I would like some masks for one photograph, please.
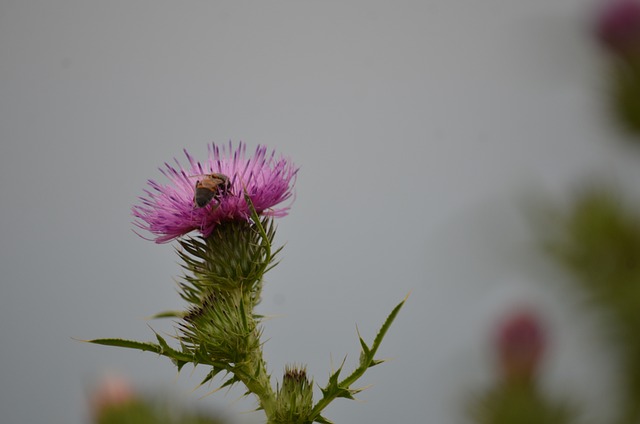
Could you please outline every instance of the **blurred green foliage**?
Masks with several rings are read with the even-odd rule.
[[[206,415],[192,412],[187,413],[180,410],[176,407],[165,402],[157,401],[149,401],[137,398],[135,398],[126,402],[114,405],[105,406],[97,415],[95,419],[95,424],[222,424],[222,421]]]
[[[640,133],[640,60],[636,59],[632,61],[617,61],[612,64],[611,71],[610,88],[612,96],[614,113],[622,127],[634,134]]]
[[[565,424],[574,423],[572,411],[568,405],[554,402],[544,396],[531,381],[523,384],[501,384],[485,393],[474,402],[470,411],[475,423],[480,424]]]
[[[609,319],[607,330],[623,355],[623,382],[626,395],[622,423],[637,423],[640,418],[640,219],[634,209],[624,203],[613,191],[600,188],[590,188],[580,192],[570,208],[560,216],[560,226],[548,241],[549,251],[576,276],[575,282],[584,289],[595,306],[604,311]]]

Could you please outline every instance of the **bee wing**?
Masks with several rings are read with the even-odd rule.
[[[187,176],[190,178],[206,178],[219,180],[224,181],[229,178],[225,175],[220,173],[211,172],[213,173],[196,174],[190,175]]]

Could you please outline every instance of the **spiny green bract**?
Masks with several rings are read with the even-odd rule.
[[[221,362],[238,364],[246,361],[250,354],[260,348],[260,331],[255,320],[247,317],[247,313],[251,313],[251,307],[247,307],[240,291],[226,292],[224,296],[218,291],[212,290],[203,301],[201,305],[192,307],[179,325],[181,334],[180,339],[184,352],[193,355],[196,361],[202,363]]]
[[[313,409],[313,391],[312,384],[307,377],[305,367],[287,366],[283,378],[282,386],[278,389],[275,413],[273,422],[280,424],[303,424],[312,422],[310,417]]]
[[[254,302],[258,303],[262,285],[262,276],[277,263],[273,261],[281,248],[271,253],[271,246],[275,233],[275,226],[272,219],[262,218],[260,225],[243,221],[230,221],[218,226],[208,238],[187,238],[179,242],[182,249],[178,251],[186,273],[180,286],[182,298],[192,304],[199,304],[211,290],[230,291],[240,289],[245,293],[251,293]]]
[[[585,290],[593,304],[603,309],[612,325],[607,328],[613,329],[609,335],[619,346],[623,361],[622,381],[626,392],[626,404],[623,414],[627,417],[625,422],[637,422],[640,417],[640,358],[640,256],[640,219],[635,211],[623,203],[615,192],[601,187],[583,190],[573,202],[569,210],[562,214],[558,231],[550,236],[547,242],[552,254],[574,274],[576,282]]]

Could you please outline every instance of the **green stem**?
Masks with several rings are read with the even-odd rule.
[[[247,387],[248,391],[258,397],[260,405],[269,419],[272,416],[275,409],[276,400],[274,392],[272,388],[269,376],[267,372],[263,358],[261,349],[257,349],[249,360],[245,363],[233,367],[233,372],[240,381]]]

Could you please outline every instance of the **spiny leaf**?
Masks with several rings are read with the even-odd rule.
[[[358,327],[356,325],[356,330],[358,335],[360,344],[361,344],[362,352],[363,355],[369,355],[370,351],[370,349],[366,343],[360,335]]]
[[[314,422],[317,422],[323,424],[334,424],[333,422],[320,415],[315,418]]]
[[[351,390],[350,390],[343,388],[338,388],[335,392],[334,394],[336,398],[346,398],[354,401],[354,397],[352,395]]]
[[[359,337],[359,339],[362,349],[362,354],[366,356],[368,356],[370,353],[370,349],[361,337]]]
[[[162,347],[156,344],[147,342],[141,342],[130,340],[114,338],[106,338],[100,339],[87,340],[87,342],[101,345],[110,346],[120,347],[154,352],[158,354],[162,354]]]
[[[101,345],[119,347],[134,349],[142,351],[149,351],[170,358],[175,363],[179,370],[187,363],[193,362],[193,357],[177,351],[168,346],[168,345],[164,339],[156,333],[159,344],[122,339],[112,338],[88,340],[87,342]]]
[[[158,333],[154,331],[155,334],[160,346],[163,348],[161,354],[170,358],[175,361],[180,370],[186,362],[187,363],[193,362],[193,356],[178,351],[170,347],[164,339]]]
[[[346,355],[339,368],[334,372],[330,376],[326,387],[321,389],[324,396],[330,395],[334,392],[338,390],[338,379],[344,365],[346,361]]]
[[[386,362],[386,360],[375,360],[375,359],[370,362],[369,367],[370,368],[380,364]]]
[[[338,383],[338,378],[344,364],[344,361],[338,370],[331,375],[326,387],[321,389],[323,396],[314,406],[310,418],[316,422],[326,422],[318,420],[321,418],[320,413],[335,398],[342,397],[353,399],[353,395],[364,389],[350,389],[351,384],[358,380],[365,372],[369,368],[383,362],[382,360],[375,360],[374,356],[380,345],[384,337],[409,295],[408,295],[391,312],[384,322],[377,335],[371,347],[370,347],[359,337],[362,348],[360,360],[360,365],[346,378]]]
[[[231,387],[232,385],[242,381],[234,374],[220,386],[220,390],[221,389],[225,387]]]
[[[398,314],[400,310],[406,301],[409,295],[408,294],[403,301],[398,304],[392,311],[385,321],[374,340],[371,350],[375,354],[388,330]]]
[[[207,374],[204,379],[200,382],[200,386],[201,386],[214,379],[217,374],[219,374],[222,370],[213,367],[211,371],[208,373]]]
[[[165,311],[153,315],[149,317],[150,319],[171,318],[184,318],[185,314],[185,312],[181,311]]]

